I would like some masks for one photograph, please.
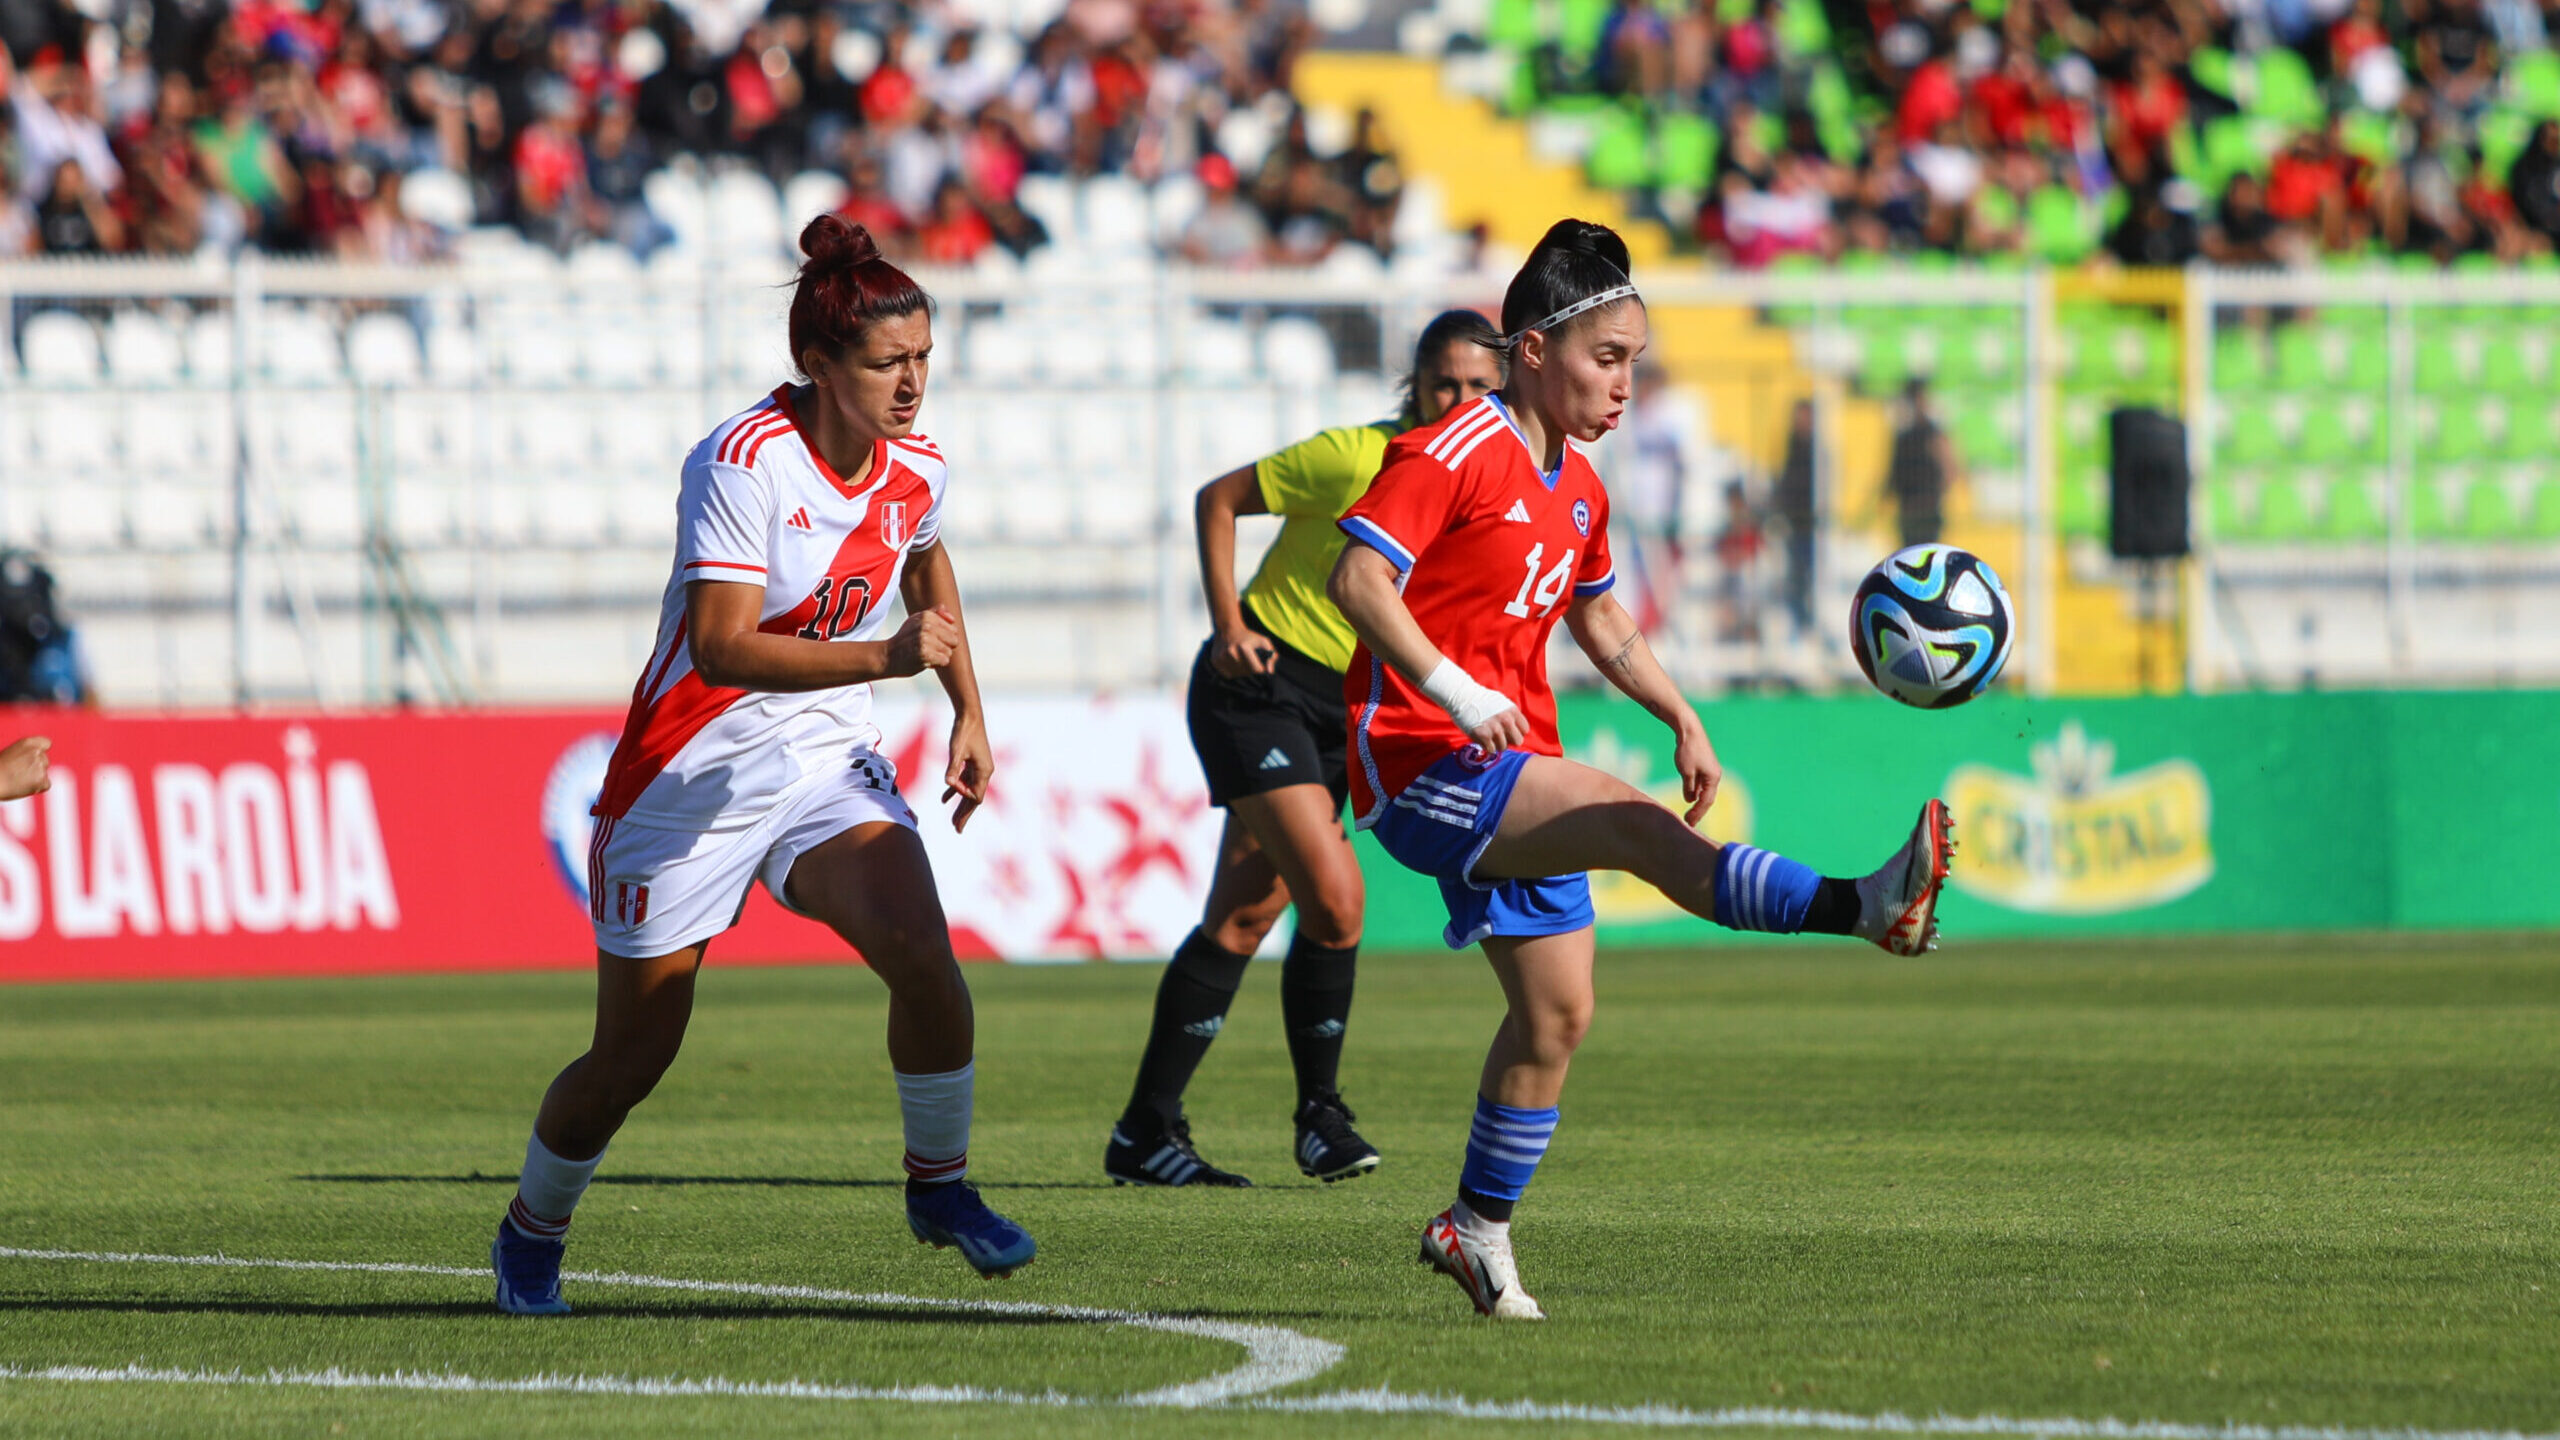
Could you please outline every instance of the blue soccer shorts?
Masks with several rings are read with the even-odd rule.
[[[1390,855],[1407,868],[1437,880],[1449,917],[1443,940],[1452,949],[1462,949],[1489,936],[1530,937],[1564,933],[1592,926],[1595,919],[1587,876],[1581,873],[1533,879],[1477,879],[1473,868],[1497,830],[1529,752],[1514,750],[1489,758],[1472,745],[1438,761],[1386,806],[1371,830]]]

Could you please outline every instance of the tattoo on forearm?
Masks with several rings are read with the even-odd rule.
[[[1630,636],[1615,653],[1603,662],[1603,668],[1616,670],[1623,676],[1632,676],[1633,654],[1642,637],[1638,634]]]

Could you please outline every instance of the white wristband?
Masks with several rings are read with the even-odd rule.
[[[1424,696],[1443,708],[1462,731],[1471,733],[1478,727],[1507,710],[1515,708],[1514,702],[1500,692],[1479,683],[1456,663],[1444,658],[1420,687]]]

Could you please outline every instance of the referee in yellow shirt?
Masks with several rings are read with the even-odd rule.
[[[1283,1013],[1297,1086],[1295,1155],[1302,1173],[1328,1182],[1369,1172],[1379,1153],[1357,1134],[1337,1088],[1337,1069],[1350,1007],[1364,906],[1363,880],[1340,817],[1347,793],[1347,719],[1343,678],[1356,644],[1351,628],[1326,596],[1326,583],[1345,539],[1334,522],[1375,480],[1389,440],[1503,384],[1500,335],[1480,313],[1458,310],[1435,317],[1418,338],[1401,414],[1390,421],[1327,430],[1204,485],[1195,506],[1203,585],[1215,631],[1201,651],[1189,680],[1187,721],[1212,800],[1229,812],[1202,922],[1176,950],[1157,993],[1151,1030],[1129,1105],[1113,1130],[1103,1164],[1115,1182],[1246,1187],[1251,1181],[1203,1161],[1193,1146],[1181,1098],[1221,1026],[1254,952],[1287,906],[1297,904],[1297,926],[1280,978]],[[1236,517],[1279,514],[1282,530],[1241,598],[1234,582]]]

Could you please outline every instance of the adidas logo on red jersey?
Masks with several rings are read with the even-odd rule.
[[[787,527],[804,530],[813,530],[814,527],[807,514],[805,507],[798,507],[785,523]]]

